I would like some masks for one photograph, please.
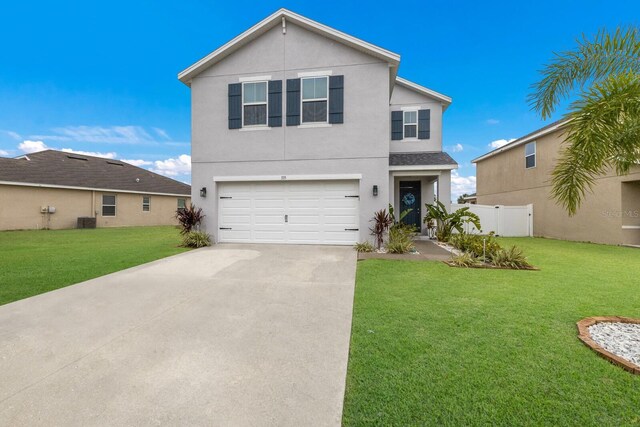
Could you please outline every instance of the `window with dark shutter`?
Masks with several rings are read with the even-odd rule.
[[[268,82],[268,126],[273,127],[282,127],[282,80],[273,80]]]
[[[238,129],[242,127],[242,84],[240,83],[228,84],[228,129]]]
[[[403,111],[403,139],[412,139],[417,137],[418,119],[418,111]]]
[[[340,75],[329,77],[329,123],[335,124],[344,123],[344,76]]]
[[[286,116],[287,114],[286,123],[287,126],[295,126],[300,124],[300,79],[287,79],[287,93]]]
[[[418,111],[418,139],[430,139],[430,109],[422,109]]]
[[[243,114],[243,126],[267,126],[267,111],[268,107],[267,100],[267,81],[262,81],[260,82],[246,82],[242,84]]]
[[[328,123],[328,77],[310,77],[301,79],[302,89],[302,123]]]
[[[391,111],[391,140],[402,140],[403,136],[403,111]]]

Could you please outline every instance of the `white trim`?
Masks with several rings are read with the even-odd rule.
[[[297,128],[325,128],[332,127],[332,124],[323,122],[308,122],[297,126]]]
[[[450,97],[422,86],[410,81],[400,77],[396,77],[396,83],[400,84],[400,85],[441,101],[445,106],[444,110],[447,106],[451,104],[452,98]]]
[[[429,171],[425,171],[414,170],[410,171],[391,171],[389,176],[393,178],[398,177],[404,178],[409,177],[434,177],[434,176],[439,178],[441,174],[442,170]]]
[[[166,196],[185,197],[191,197],[191,195],[172,193],[165,193],[142,191],[121,190],[115,189],[109,189],[85,187],[70,186],[49,184],[28,183],[5,181],[0,181],[0,185],[24,186],[28,187],[45,188],[64,189],[88,191],[93,191],[117,193],[136,194],[142,194]]]
[[[328,75],[320,75],[316,76],[305,77],[301,78],[300,83],[300,121],[301,125],[318,124],[329,124],[329,80],[330,80]],[[304,102],[317,102],[322,101],[326,102],[326,117],[325,121],[317,121],[305,122],[303,110]],[[318,98],[304,99],[304,80],[318,79],[319,78],[326,78],[326,97],[322,98]]]
[[[303,77],[316,77],[331,76],[332,74],[332,70],[324,70],[326,71],[320,71],[304,72],[300,72],[296,75],[300,78]]]
[[[404,111],[416,111],[420,109],[420,106],[416,105],[414,106],[407,106],[401,107],[401,110]]]
[[[221,176],[213,177],[213,182],[237,182],[260,181],[312,181],[335,180],[358,180],[362,179],[362,174],[319,174],[317,175],[279,175],[257,176]]]
[[[268,131],[273,129],[267,125],[253,125],[251,126],[247,126],[237,129],[240,131]]]
[[[429,170],[450,170],[457,169],[458,165],[449,164],[451,165],[409,165],[389,166],[389,171],[407,171],[412,170],[416,171]]]
[[[622,225],[622,229],[640,229],[640,225]]]
[[[399,55],[314,21],[283,8],[277,11],[200,60],[190,66],[178,74],[179,80],[189,86],[192,79],[201,72],[267,31],[277,25],[281,25],[282,17],[306,29],[320,34],[373,56],[389,62],[394,68],[398,67],[400,59]]]
[[[263,81],[267,81],[272,79],[272,75],[266,75],[262,76],[241,77],[240,76],[239,81],[240,82],[250,82]]]
[[[530,141],[538,139],[546,135],[556,131],[565,125],[570,121],[568,120],[563,120],[555,125],[546,129],[536,132],[530,135],[516,140],[512,142],[494,150],[486,154],[472,160],[473,164],[486,159],[500,153],[511,149],[526,143]]]

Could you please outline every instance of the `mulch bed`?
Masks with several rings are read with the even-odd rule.
[[[595,317],[588,317],[577,322],[578,333],[578,338],[586,345],[596,352],[602,357],[613,363],[634,374],[640,375],[640,367],[637,366],[629,361],[618,356],[606,350],[591,338],[589,331],[589,327],[601,322],[625,323],[640,324],[640,319],[615,316],[599,316]]]
[[[380,253],[373,252],[369,253],[358,253],[358,260],[373,259],[401,260],[420,261],[443,261],[451,259],[451,254],[431,241],[427,240],[417,240],[413,242],[419,254],[411,253],[402,254]]]
[[[445,261],[441,261],[451,267],[460,268],[464,268],[487,269],[509,270],[536,271],[541,271],[538,267],[518,268],[518,269],[506,267],[497,266],[489,264],[483,264],[465,267],[456,265],[456,264],[449,260]]]

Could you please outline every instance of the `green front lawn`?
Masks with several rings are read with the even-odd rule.
[[[640,249],[527,238],[521,239],[501,239],[501,243],[520,245],[542,271],[519,271],[452,268],[436,262],[369,260],[359,262],[358,268],[351,345],[343,421],[346,426],[374,425],[387,426],[459,425],[640,425],[640,376],[635,376],[599,357],[577,339],[576,322],[585,317],[599,315],[616,315],[640,317]]]
[[[106,228],[90,230],[10,231],[0,232],[0,305],[56,289],[185,251],[186,249],[178,247],[181,241],[177,227],[155,227]]]

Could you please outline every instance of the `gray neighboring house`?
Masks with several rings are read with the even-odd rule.
[[[442,148],[442,115],[451,102],[449,97],[397,76],[400,56],[282,8],[180,73],[178,78],[192,90],[192,199],[194,204],[203,208],[206,215],[204,227],[219,242],[250,242],[316,244],[350,244],[370,239],[370,220],[375,212],[392,204],[398,212],[410,207],[414,210],[404,220],[422,227],[424,204],[437,198],[449,206],[451,171],[458,165]]]

